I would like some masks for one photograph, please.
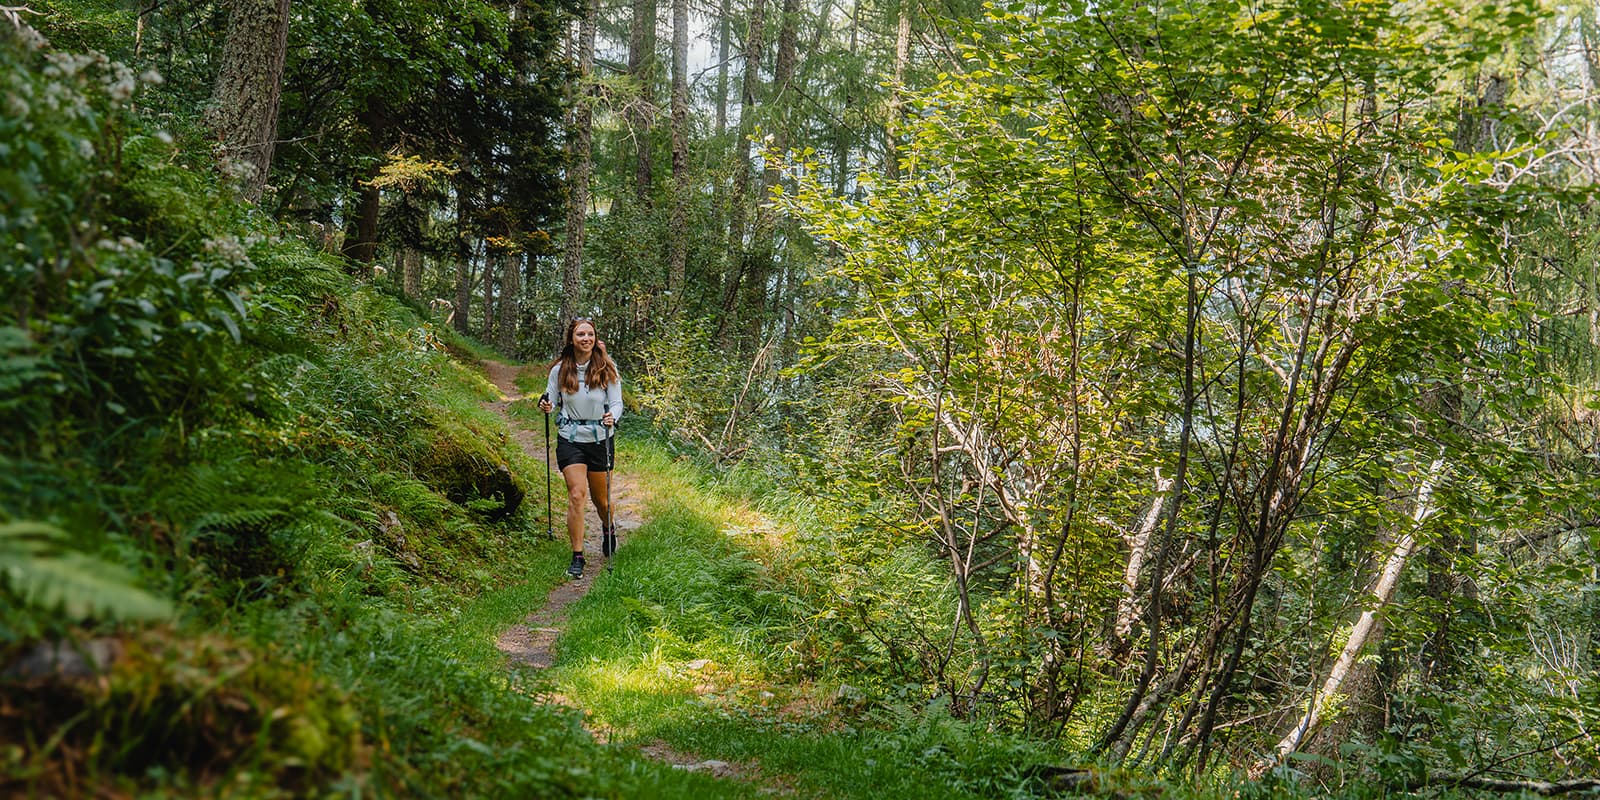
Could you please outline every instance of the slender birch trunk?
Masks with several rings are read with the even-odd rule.
[[[1340,691],[1362,651],[1368,644],[1376,642],[1380,614],[1393,599],[1402,574],[1415,548],[1417,532],[1434,511],[1433,494],[1443,470],[1444,461],[1442,455],[1433,461],[1418,490],[1409,528],[1400,537],[1368,592],[1367,603],[1352,629],[1324,684],[1310,700],[1306,712],[1273,749],[1273,754],[1257,763],[1251,772],[1260,775],[1280,764],[1316,733],[1322,721],[1322,712]]]
[[[1162,478],[1158,471],[1156,478],[1155,493],[1148,508],[1137,529],[1128,536],[1130,552],[1123,579],[1123,595],[1119,603],[1117,616],[1113,631],[1113,645],[1119,653],[1123,652],[1140,612],[1137,603],[1139,579],[1144,569],[1150,539],[1162,518],[1162,513],[1167,496],[1175,482],[1169,478]],[[1152,581],[1164,580],[1164,576],[1153,575]]]

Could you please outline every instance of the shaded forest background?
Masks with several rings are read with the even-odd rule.
[[[241,641],[329,623],[253,610],[331,593],[429,611],[433,580],[471,595],[540,521],[522,500],[536,472],[475,411],[471,337],[517,358],[546,358],[567,319],[591,316],[622,365],[630,404],[717,468],[755,474],[811,509],[807,532],[791,544],[794,621],[779,637],[793,674],[837,680],[1111,765],[1180,777],[1315,778],[1326,785],[1582,791],[1600,774],[1600,366],[1599,105],[1596,7],[1539,2],[1260,2],[975,4],[856,0],[582,3],[287,0],[51,2],[5,11],[0,405],[7,433],[0,550],[9,560],[4,646],[14,659],[78,625],[258,616]],[[371,711],[352,698],[310,715],[324,739],[343,741]],[[296,755],[310,784],[346,773],[356,744]],[[328,678],[303,655],[279,663],[287,697]],[[167,652],[162,637],[120,646]]]

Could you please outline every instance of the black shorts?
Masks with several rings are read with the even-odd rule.
[[[569,466],[576,464],[586,465],[589,472],[608,472],[610,468],[608,454],[609,441],[586,443],[574,443],[563,437],[558,437],[556,455],[559,469],[563,471]]]

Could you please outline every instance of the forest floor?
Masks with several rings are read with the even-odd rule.
[[[596,749],[564,767],[628,796],[702,800],[779,797],[891,800],[1037,796],[1046,791],[1033,767],[1050,756],[1039,746],[956,721],[941,704],[891,699],[873,701],[853,684],[863,678],[825,666],[808,588],[826,580],[796,556],[794,540],[811,511],[766,497],[767,485],[748,476],[714,471],[640,421],[622,426],[612,493],[622,546],[609,563],[598,552],[599,520],[586,508],[590,571],[579,581],[564,578],[568,552],[561,530],[540,546],[525,580],[507,580],[475,600],[459,619],[483,621],[482,655],[506,675],[508,690],[566,710]],[[545,460],[544,418],[522,393],[539,391],[527,369],[487,359],[483,365],[501,397],[485,405],[506,419],[511,435],[535,465]],[[564,509],[565,495],[558,475],[551,490],[553,510]],[[536,484],[523,502],[540,503]]]
[[[581,579],[561,582],[551,590],[542,606],[500,634],[495,644],[513,669],[545,670],[555,665],[556,643],[567,628],[569,607],[589,594],[599,576],[612,566],[600,553],[599,542],[601,522],[592,502],[586,507],[584,549],[589,567]],[[484,406],[505,419],[515,441],[534,462],[544,462],[555,477],[549,490],[554,538],[562,538],[566,532],[558,528],[565,508],[565,488],[554,460],[553,442],[546,442],[546,432],[527,429],[509,412],[511,405],[524,397],[516,383],[522,367],[488,359],[482,364],[502,398]],[[635,475],[621,469],[613,469],[611,488],[612,514],[619,533],[619,546],[626,546],[628,538],[644,524],[644,500]],[[742,778],[750,771],[743,766],[713,759],[701,759],[658,740],[640,746],[637,751],[645,757],[692,772],[703,772],[719,778]],[[609,729],[585,716],[585,726],[598,742],[607,742]],[[557,692],[545,695],[550,701],[583,713],[571,698]],[[537,502],[538,487],[533,487],[525,501]]]

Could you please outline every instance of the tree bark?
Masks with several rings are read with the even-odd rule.
[[[638,96],[629,103],[627,116],[635,146],[634,199],[641,209],[650,209],[653,178],[651,137],[654,115],[654,57],[656,6],[654,0],[632,0],[632,17],[629,43],[628,64],[629,74],[638,87]]]
[[[909,59],[913,0],[900,0],[898,10],[896,44],[893,66],[893,83],[889,103],[887,125],[884,135],[884,176],[892,181],[899,177],[898,147],[895,130],[900,122],[902,106],[900,96]]]
[[[401,250],[402,291],[405,296],[414,300],[420,299],[422,270],[423,266],[421,253],[411,248],[405,248]]]
[[[737,328],[728,324],[736,315],[739,290],[746,276],[749,259],[745,244],[751,177],[751,136],[753,131],[755,106],[764,47],[765,0],[752,0],[744,51],[746,61],[741,91],[738,136],[733,158],[727,255],[727,277],[723,299],[723,313],[719,319],[717,338],[728,345],[726,333]]]
[[[454,329],[465,336],[469,333],[472,270],[471,265],[471,248],[467,240],[468,221],[471,217],[471,201],[465,179],[467,173],[464,167],[456,183],[456,269],[455,300],[453,312]]]
[[[748,315],[746,337],[749,347],[756,347],[762,338],[762,327],[767,317],[770,300],[768,286],[776,256],[775,249],[776,209],[770,201],[772,191],[779,184],[780,172],[769,151],[764,157],[760,196],[754,198],[756,210],[745,289],[744,309]],[[768,146],[771,151],[782,152],[787,150],[791,132],[788,110],[793,92],[791,87],[797,66],[797,28],[800,11],[800,0],[782,0],[780,23],[772,85],[767,103],[771,130]]]
[[[357,196],[357,208],[353,221],[353,228],[346,237],[343,254],[360,264],[360,273],[370,277],[372,265],[376,259],[381,205],[380,190],[367,180],[357,177],[351,187]],[[370,96],[356,117],[365,131],[365,144],[371,153],[380,153],[393,125],[392,117],[379,100]],[[375,176],[377,167],[367,174],[368,179]]]
[[[265,189],[274,152],[288,33],[290,0],[229,0],[227,34],[220,60],[220,66],[206,120],[218,140],[223,172],[235,176],[234,183],[242,199],[256,203]]]
[[[519,256],[508,254],[502,258],[499,273],[501,282],[498,311],[496,315],[497,327],[497,347],[504,354],[515,357],[517,345],[518,322],[520,318],[521,273]]]
[[[839,124],[834,126],[835,172],[835,193],[841,197],[846,193],[850,176],[850,157],[854,147],[852,130],[849,124]],[[859,47],[859,18],[861,7],[860,0],[856,0],[851,7],[850,16],[848,46],[851,59],[855,60]],[[848,123],[858,102],[856,82],[852,77],[846,77],[843,88],[842,107],[843,111],[841,118]]]
[[[688,242],[687,208],[691,193],[688,158],[688,92],[687,88],[688,52],[688,0],[672,0],[672,31],[671,156],[673,179],[673,200],[669,225],[669,262],[667,288],[668,318],[676,322],[684,308],[683,295],[685,285]],[[719,110],[725,113],[725,97],[719,97]],[[722,66],[723,78],[725,83],[725,66]]]
[[[719,36],[714,131],[716,138],[720,139],[726,133],[728,104],[730,43],[731,37],[731,0],[720,0],[719,13]]]
[[[1159,470],[1156,476],[1155,494],[1137,529],[1128,536],[1130,551],[1123,578],[1123,595],[1119,603],[1117,616],[1113,631],[1113,648],[1120,653],[1125,653],[1128,640],[1140,611],[1137,605],[1139,579],[1144,569],[1150,539],[1161,520],[1166,498],[1173,485],[1172,479],[1160,477]],[[1151,581],[1162,581],[1164,576],[1154,575]]]
[[[482,324],[481,341],[487,344],[495,341],[497,303],[495,293],[496,266],[500,257],[490,252],[489,248],[484,246],[482,282],[481,287],[484,313]]]
[[[1397,540],[1382,569],[1369,589],[1367,604],[1350,633],[1324,684],[1311,699],[1306,712],[1295,726],[1276,745],[1272,754],[1256,764],[1253,774],[1262,774],[1281,763],[1315,733],[1322,720],[1323,709],[1338,695],[1364,647],[1376,639],[1381,613],[1394,597],[1402,573],[1415,547],[1417,531],[1433,512],[1432,496],[1443,469],[1443,456],[1435,459],[1418,489],[1409,527]]]
[[[372,266],[376,259],[379,218],[381,207],[381,197],[379,189],[357,178],[354,188],[357,194],[357,204],[352,235],[348,236],[343,253],[356,262],[363,277],[371,277]]]
[[[591,151],[593,108],[598,87],[594,80],[593,65],[599,0],[586,0],[580,20],[577,48],[580,91],[574,106],[568,173],[568,201],[565,246],[563,256],[563,292],[557,329],[564,332],[582,295],[582,260],[585,223],[589,205],[589,184],[592,171]]]

